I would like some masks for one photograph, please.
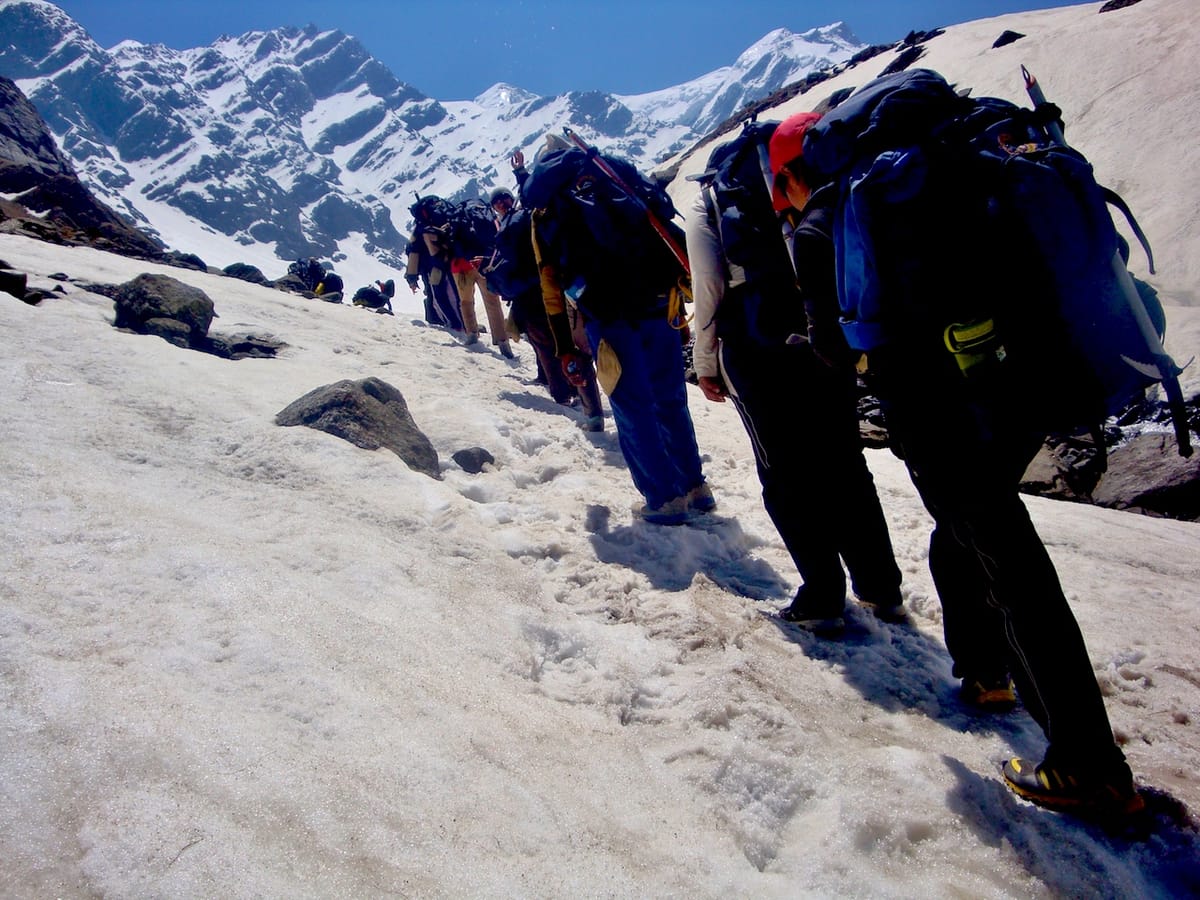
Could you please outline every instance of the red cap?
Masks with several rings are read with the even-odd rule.
[[[820,115],[812,112],[801,112],[788,117],[776,128],[769,142],[769,160],[772,176],[777,185],[778,175],[785,165],[802,156],[804,135],[810,126],[820,119]],[[772,194],[776,212],[786,210],[791,205],[788,198],[774,185]]]

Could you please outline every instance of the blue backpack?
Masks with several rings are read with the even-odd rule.
[[[1047,433],[1071,433],[1090,428],[1144,396],[1145,388],[1158,381],[1178,395],[1177,369],[1161,348],[1165,319],[1154,291],[1140,282],[1131,302],[1132,281],[1125,267],[1129,249],[1112,224],[1109,202],[1124,211],[1149,258],[1149,247],[1122,200],[1095,182],[1089,162],[1061,140],[1056,108],[1044,103],[1031,111],[1001,99],[961,97],[938,73],[916,68],[874,80],[814,124],[805,135],[802,163],[813,178],[834,180],[839,193],[834,224],[837,283],[843,330],[851,346],[868,354],[901,346],[909,353],[950,354],[967,379],[996,386],[1019,398],[1033,429]],[[1186,424],[1179,443],[1185,452]]]

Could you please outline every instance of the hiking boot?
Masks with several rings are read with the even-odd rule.
[[[647,504],[634,509],[634,515],[647,523],[672,526],[683,524],[688,518],[688,505],[686,496],[679,496],[656,507],[651,507]]]
[[[498,344],[499,351],[503,357],[510,359],[514,359],[516,358],[508,340],[503,340]]]
[[[603,416],[590,416],[581,421],[577,422],[577,427],[583,431],[592,433],[599,432],[603,432],[604,428]]]
[[[844,626],[844,599],[816,598],[802,584],[790,605],[779,612],[779,616],[784,620],[819,635],[830,635],[840,633]]]
[[[1044,763],[1036,766],[1025,759],[1013,758],[1004,764],[1003,775],[1007,787],[1019,796],[1035,804],[1051,810],[1086,816],[1117,817],[1132,816],[1145,810],[1145,801],[1137,791],[1127,770],[1114,772],[1113,777],[1086,776]]]
[[[1018,702],[1011,678],[1006,674],[1001,676],[964,678],[959,691],[959,698],[964,704],[981,712],[1006,712],[1012,710]]]
[[[702,513],[712,512],[717,504],[711,488],[705,481],[690,490],[686,496],[688,506],[691,510]]]
[[[855,600],[861,605],[869,610],[875,617],[884,622],[891,623],[903,623],[908,621],[907,613],[904,607],[901,592],[897,589],[882,595],[864,595],[855,594]]]

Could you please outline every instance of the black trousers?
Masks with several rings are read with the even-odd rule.
[[[832,607],[844,603],[846,583],[842,560],[850,574],[853,591],[861,598],[886,604],[898,599],[901,574],[896,563],[884,515],[866,462],[859,432],[854,379],[847,373],[834,371],[819,360],[807,345],[764,346],[751,340],[723,339],[722,352],[726,375],[738,397],[734,400],[753,445],[764,505],[802,577],[806,589],[818,604],[827,596]]]
[[[1066,599],[1055,568],[1018,492],[1019,479],[1041,444],[1042,436],[1022,428],[1019,408],[1007,397],[982,385],[969,385],[945,355],[940,363],[924,364],[912,358],[872,360],[872,385],[883,404],[890,435],[936,525],[930,544],[930,568],[943,607],[946,642],[958,675],[965,677],[1010,671],[1027,710],[1040,723],[1049,741],[1047,761],[1064,761],[1075,770],[1109,771],[1127,764],[1116,745],[1080,629]]]

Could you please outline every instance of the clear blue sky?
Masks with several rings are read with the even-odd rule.
[[[201,0],[61,0],[58,4],[106,48],[126,38],[182,49],[208,45],[219,36],[290,25],[342,30],[360,39],[396,76],[439,100],[470,99],[500,80],[543,94],[595,89],[624,94],[641,93],[677,84],[734,61],[739,53],[768,31],[781,26],[797,31],[844,20],[864,43],[890,43],[910,32],[1017,11],[1069,5],[1067,0],[686,0],[506,0],[324,0]]]

